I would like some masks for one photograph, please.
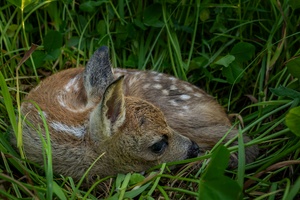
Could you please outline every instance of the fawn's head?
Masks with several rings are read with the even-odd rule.
[[[152,104],[138,97],[124,97],[123,84],[124,77],[121,76],[108,85],[104,91],[100,102],[91,113],[89,121],[89,134],[91,139],[99,150],[99,153],[105,149],[106,154],[105,159],[100,160],[103,165],[106,161],[108,166],[115,166],[110,170],[118,172],[139,171],[147,170],[150,167],[160,163],[185,159],[198,156],[199,149],[196,144],[186,137],[177,133],[169,127],[161,110]],[[95,77],[99,79],[112,76],[103,75],[104,71],[102,66],[97,66],[103,69],[95,70],[86,69],[84,73],[94,72],[91,74],[86,74],[85,77]],[[89,79],[85,79],[88,83],[83,83],[87,87],[91,87],[92,84],[89,84]],[[92,91],[97,89],[87,88],[86,91]],[[103,68],[109,69],[108,66]],[[88,95],[92,99],[92,95]],[[91,68],[91,65],[86,66]]]

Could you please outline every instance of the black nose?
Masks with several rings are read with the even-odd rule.
[[[188,151],[188,153],[187,157],[189,158],[193,158],[198,156],[200,152],[200,148],[199,147],[196,143],[192,141],[192,143]]]

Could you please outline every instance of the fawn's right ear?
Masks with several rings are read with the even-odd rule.
[[[99,104],[91,114],[90,119],[90,133],[93,140],[96,141],[109,137],[124,123],[125,119],[125,101],[123,91],[123,84],[124,76],[121,76],[111,84],[107,87],[105,91],[101,101]]]

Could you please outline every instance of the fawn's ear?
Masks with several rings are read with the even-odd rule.
[[[84,86],[86,90],[88,97],[88,99],[91,99],[96,98],[102,96],[103,93],[105,89],[113,80],[113,74],[109,56],[109,52],[108,47],[104,46],[103,46],[96,50],[95,52],[89,60],[84,71]]]
[[[125,102],[124,98],[122,85],[123,85],[124,76],[121,76],[111,84],[107,88],[104,93],[104,94],[100,103],[91,114],[90,119],[90,130],[93,141],[97,141],[104,137],[109,137],[116,132],[119,127],[124,123],[125,119]]]

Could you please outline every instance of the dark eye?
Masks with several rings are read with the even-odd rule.
[[[167,136],[163,136],[163,137],[159,142],[155,143],[151,146],[150,147],[151,151],[156,154],[160,154],[163,153],[163,152],[168,145]]]

